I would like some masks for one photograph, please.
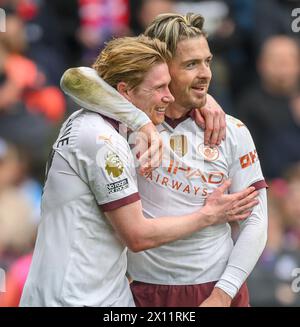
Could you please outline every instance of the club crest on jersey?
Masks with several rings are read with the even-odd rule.
[[[184,135],[171,135],[170,138],[170,146],[173,151],[180,157],[181,157],[185,156],[188,150],[188,146],[187,137]]]
[[[217,146],[212,146],[214,147],[203,145],[205,144],[201,144],[198,146],[198,150],[204,158],[204,160],[210,161],[214,161],[218,159],[219,155],[219,151]]]
[[[117,154],[111,151],[110,150],[107,154],[105,161],[105,169],[109,176],[111,176],[111,175],[115,178],[120,176],[123,172],[124,168],[124,166],[122,162]]]

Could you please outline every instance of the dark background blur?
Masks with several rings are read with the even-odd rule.
[[[6,32],[0,32],[0,267],[6,271],[6,293],[0,293],[0,306],[17,306],[29,266],[36,233],[36,228],[40,218],[40,205],[45,163],[62,121],[77,108],[59,89],[59,80],[65,69],[74,66],[90,65],[101,50],[105,42],[114,36],[139,35],[155,16],[164,12],[199,12],[206,18],[205,27],[209,35],[209,42],[214,58],[212,66],[213,76],[210,92],[219,102],[227,113],[241,119],[249,128],[255,141],[263,170],[269,185],[269,236],[266,248],[248,281],[252,306],[300,306],[299,286],[295,284],[296,268],[300,267],[300,74],[300,22],[295,21],[292,30],[292,10],[300,7],[300,0],[206,0],[202,1],[140,0],[0,0],[0,7],[6,12]]]

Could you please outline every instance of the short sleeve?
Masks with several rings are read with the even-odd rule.
[[[263,188],[267,187],[261,168],[259,158],[257,153],[256,148],[250,133],[246,126],[238,120],[235,121],[237,123],[231,122],[232,128],[230,132],[232,140],[232,154],[231,163],[229,169],[229,176],[232,181],[230,191],[232,193],[237,192],[250,186],[255,186],[257,190]]]
[[[75,155],[77,162],[77,166],[79,174],[88,185],[91,191],[94,195],[97,202],[103,211],[110,211],[139,200],[140,198],[138,193],[134,160],[129,146],[123,137],[118,134],[113,128],[108,128],[106,123],[100,118],[103,123],[98,129],[86,122],[85,130],[78,137]]]

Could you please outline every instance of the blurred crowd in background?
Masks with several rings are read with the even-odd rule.
[[[65,117],[78,108],[59,89],[59,80],[65,69],[74,66],[90,65],[103,47],[104,43],[113,37],[140,34],[156,15],[165,12],[200,12],[206,19],[205,26],[214,60],[212,64],[213,78],[209,91],[219,102],[227,113],[241,119],[249,128],[255,141],[263,170],[269,185],[269,234],[267,246],[248,281],[252,306],[300,306],[300,292],[292,288],[293,271],[300,266],[300,34],[292,31],[292,10],[300,7],[300,0],[179,0],[0,0],[0,7],[6,12],[6,32],[0,32],[0,267],[6,271],[6,293],[0,293],[0,306],[17,306],[22,288],[28,271],[40,216],[40,206],[45,166],[50,148]]]

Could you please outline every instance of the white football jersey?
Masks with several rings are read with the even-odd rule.
[[[232,179],[230,194],[239,191],[251,185],[255,185],[258,189],[266,186],[254,144],[248,130],[242,122],[228,115],[226,119],[227,126],[226,139],[221,145],[212,148],[204,145],[204,132],[197,126],[192,114],[173,128],[172,121],[167,118],[165,123],[159,126],[158,129],[163,139],[167,154],[171,153],[170,157],[165,156],[162,166],[145,176],[138,176],[138,185],[145,216],[151,219],[161,216],[173,216],[191,213],[203,206],[208,195],[228,178]],[[148,283],[173,285],[196,284],[219,280],[226,266],[233,247],[233,243],[229,224],[222,224],[208,227],[195,233],[188,237],[165,245],[138,253],[128,252],[128,272],[134,280]]]
[[[113,127],[98,114],[82,110],[78,110],[63,125],[58,138],[53,147],[53,155],[47,175],[42,202],[42,219],[40,223],[31,268],[24,289],[21,300],[21,306],[134,306],[128,281],[125,275],[127,267],[127,249],[118,237],[103,212],[108,211],[139,200],[133,158],[128,143]]]

